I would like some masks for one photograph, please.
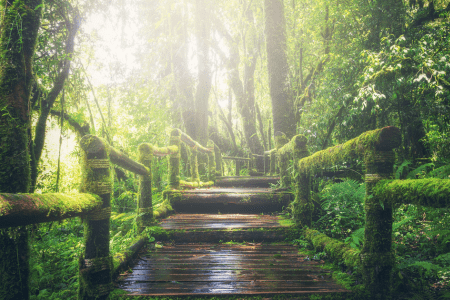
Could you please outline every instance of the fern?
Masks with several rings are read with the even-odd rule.
[[[428,173],[425,177],[428,178],[432,178],[449,179],[450,177],[450,165],[446,165],[441,167],[440,167]]]
[[[429,163],[422,165],[413,170],[408,173],[407,178],[408,179],[415,179],[419,177],[420,179],[420,175],[424,176],[427,172],[427,169],[430,168],[434,167],[434,163]]]
[[[361,249],[362,244],[363,244],[365,228],[363,227],[354,231],[350,236],[345,239],[345,243],[349,244],[350,246],[351,247],[355,249]]]
[[[405,171],[407,167],[411,164],[411,161],[407,160],[406,160],[399,166],[398,167],[395,172],[395,178],[398,179],[402,179],[403,176],[402,175]]]
[[[333,237],[346,237],[354,230],[363,226],[364,222],[364,212],[363,205],[365,193],[365,184],[361,184],[354,180],[348,180],[338,183],[334,183],[327,186],[320,192],[320,197],[322,201],[321,208],[323,209],[322,216],[317,222],[323,232]]]
[[[396,222],[393,223],[392,228],[393,231],[398,231],[396,230],[400,228],[404,225],[417,218],[414,216],[410,216],[400,221]]]

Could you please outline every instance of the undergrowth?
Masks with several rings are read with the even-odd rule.
[[[393,291],[395,299],[450,299],[450,227],[450,208],[430,208],[413,205],[401,205],[394,208],[393,233],[393,249],[396,261],[393,271]],[[364,235],[364,184],[348,179],[338,183],[322,182],[323,189],[313,196],[314,199],[320,199],[319,211],[315,211],[317,221],[313,224],[314,228],[330,236],[344,241],[353,248],[361,250],[363,245]],[[396,178],[401,179],[429,178],[433,177],[442,178],[449,178],[450,169],[448,165],[435,168],[434,163],[428,163],[412,168],[409,160],[398,165],[394,173]],[[293,241],[301,247],[311,248],[308,242],[300,237]],[[343,271],[355,274],[355,278],[359,278],[358,270],[350,270],[341,265]],[[359,279],[354,279],[356,285]],[[323,257],[323,253],[318,253]]]
[[[79,218],[75,218],[57,222],[53,222],[33,225],[29,243],[31,248],[30,263],[30,300],[77,299],[78,279],[78,259],[83,253],[84,245],[83,234],[83,224]],[[122,252],[132,245],[138,235],[135,221],[136,217],[134,210],[128,209],[131,205],[136,208],[135,198],[128,192],[123,192],[119,186],[116,190],[119,196],[125,194],[120,201],[113,202],[110,226],[110,251],[111,255]],[[153,205],[159,203],[162,197],[156,191],[153,195]],[[143,231],[144,235],[151,239],[151,231]]]

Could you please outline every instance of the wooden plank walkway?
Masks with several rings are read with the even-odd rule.
[[[166,195],[177,214],[161,221],[160,226],[162,230],[154,235],[159,244],[149,248],[136,260],[131,272],[121,275],[116,282],[117,287],[131,293],[128,295],[154,296],[237,295],[302,294],[335,293],[348,292],[333,281],[329,272],[319,267],[323,262],[310,260],[297,254],[297,247],[287,244],[267,244],[271,242],[282,242],[291,234],[291,222],[273,214],[279,212],[289,204],[293,197],[290,193],[270,190],[267,186],[279,178],[238,179],[229,177],[219,180],[221,187],[183,191],[168,191]],[[228,245],[225,241],[235,241]],[[246,243],[236,244],[237,241]]]
[[[286,192],[276,192],[268,188],[259,188],[255,187],[247,188],[213,187],[213,188],[189,190],[180,191],[176,190],[167,192],[166,194],[174,210],[178,212],[189,213],[265,213],[280,211],[290,203],[293,199],[293,194]]]
[[[298,255],[296,247],[287,244],[275,245],[253,244],[238,245],[220,244],[185,244],[181,245],[165,245],[161,248],[150,250],[138,259],[137,263],[130,274],[121,277],[118,281],[118,287],[133,294],[149,296],[164,296],[235,294],[293,294],[342,292],[347,292],[332,281],[329,271],[319,268],[321,262],[307,260],[303,257]]]
[[[171,229],[175,230],[180,229],[234,229],[238,228],[242,229],[247,228],[267,228],[282,227],[280,220],[277,216],[249,214],[177,214],[163,220],[160,225],[164,229]]]

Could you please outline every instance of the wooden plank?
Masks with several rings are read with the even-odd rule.
[[[242,228],[280,228],[282,227],[279,222],[280,219],[276,216],[260,215],[253,214],[253,215],[226,214],[221,215],[205,214],[177,214],[161,221],[160,226],[164,229],[219,229]]]
[[[272,185],[277,184],[280,178],[279,177],[261,176],[231,176],[227,177],[218,177],[216,180],[216,186],[223,187],[264,187],[268,188]]]
[[[320,268],[320,262],[307,260],[303,257],[297,255],[297,248],[291,245],[272,245],[248,244],[244,245],[212,244],[187,244],[185,245],[172,245],[153,250],[139,259],[131,274],[122,277],[118,282],[118,287],[134,294],[159,296],[178,295],[258,294],[285,293],[307,293],[346,292],[342,288],[333,282],[329,272]]]

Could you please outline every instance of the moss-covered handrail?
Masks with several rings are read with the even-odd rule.
[[[348,267],[352,267],[354,268],[360,266],[360,251],[352,248],[344,243],[336,239],[328,237],[328,236],[316,230],[308,228],[304,228],[303,233],[304,237],[310,242],[312,243],[316,251],[325,251],[334,261],[338,262],[342,262]]]
[[[84,193],[76,194],[63,194],[59,193],[37,194],[8,194],[2,193],[0,196],[0,228],[12,227],[47,222],[60,220],[84,215],[92,212],[101,207],[103,201],[96,195]]]
[[[312,174],[316,171],[328,167],[330,167],[340,162],[346,161],[349,159],[362,158],[369,153],[373,153],[375,151],[389,151],[400,146],[401,138],[400,130],[396,127],[390,126],[379,129],[368,131],[353,139],[346,142],[346,143],[337,145],[315,153],[299,161],[298,166],[299,172],[309,172]]]
[[[117,165],[127,170],[140,175],[148,175],[149,173],[148,169],[143,165],[131,159],[127,156],[121,152],[113,148],[100,138],[96,136],[90,135],[86,135],[81,139],[80,144],[82,149],[87,153],[94,154],[103,150],[106,150],[109,154],[109,158],[112,163]]]
[[[347,142],[310,155],[295,162],[298,172],[297,176],[308,180],[310,176],[324,168],[333,166],[339,163],[354,159],[363,159],[365,167],[366,196],[364,205],[365,213],[365,232],[363,248],[359,254],[365,288],[374,299],[384,299],[390,294],[391,274],[394,261],[392,250],[392,206],[385,196],[385,189],[380,188],[380,195],[376,194],[377,185],[380,181],[392,178],[395,155],[393,149],[401,145],[401,134],[399,129],[395,127],[385,127],[363,133],[358,137]],[[302,220],[309,217],[311,207],[307,200],[293,207],[293,215]],[[309,199],[310,188],[305,185],[299,184],[296,193],[300,194],[299,199]],[[337,244],[328,240],[324,245],[325,248],[330,247],[327,243]],[[283,151],[283,147],[277,147],[279,153]],[[324,235],[321,240],[327,240]]]
[[[183,141],[185,144],[201,153],[212,153],[213,150],[208,148],[204,147],[190,137],[190,136],[183,132],[179,129],[175,128],[172,132],[173,135],[173,131],[178,131],[181,141]]]
[[[372,190],[374,195],[385,200],[394,205],[399,204],[413,204],[430,207],[439,208],[445,208],[450,206],[450,179],[425,178],[427,179],[388,180],[382,180],[377,183]]]
[[[200,178],[198,168],[198,160],[197,153],[199,152],[207,155],[207,167],[206,171],[208,174],[208,185],[212,185],[216,177],[217,167],[219,164],[219,171],[221,175],[221,165],[220,150],[212,141],[208,141],[208,148],[203,147],[201,145],[179,129],[176,128],[171,131],[169,147],[163,148],[170,152],[169,167],[169,184],[171,189],[176,189],[180,188],[180,176],[181,142],[183,142],[191,148],[192,152],[190,156],[191,178],[192,183],[200,183]]]
[[[234,157],[227,156],[223,156],[222,159],[240,161],[248,161],[252,160],[250,158]]]
[[[177,153],[179,151],[178,147],[174,146],[160,147],[152,146],[152,151],[154,156],[162,157]]]

